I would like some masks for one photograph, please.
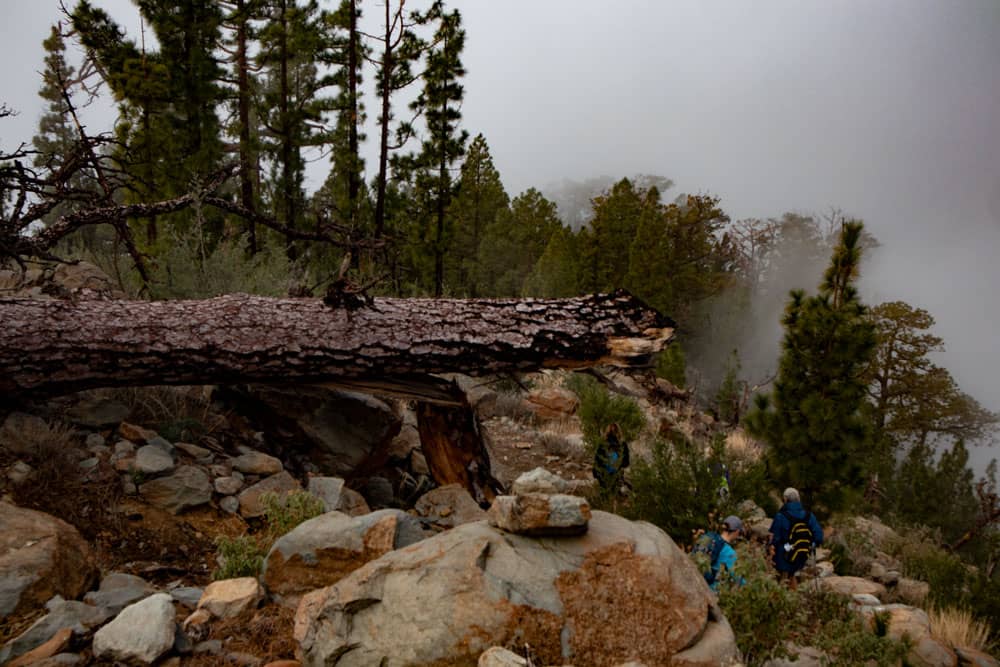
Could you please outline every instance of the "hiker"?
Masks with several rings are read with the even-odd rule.
[[[733,545],[740,537],[744,528],[741,519],[733,514],[725,518],[718,532],[711,531],[704,533],[696,542],[692,552],[705,554],[708,558],[708,564],[703,571],[703,575],[710,588],[714,591],[718,591],[720,581],[728,580],[740,586],[745,585],[744,577],[735,577],[734,572],[737,555]]]
[[[783,492],[783,505],[773,519],[770,530],[771,538],[772,561],[780,577],[787,582],[793,590],[797,587],[797,573],[804,568],[815,547],[823,542],[823,531],[816,517],[802,506],[798,490],[790,487]]]
[[[717,493],[720,504],[726,502],[730,495],[730,483],[731,481],[730,474],[727,464],[720,462],[712,463],[711,471],[717,481]]]
[[[630,465],[630,457],[628,444],[622,440],[621,429],[617,423],[612,423],[606,428],[604,441],[599,445],[595,454],[593,473],[604,493],[617,493],[621,485],[624,471]]]

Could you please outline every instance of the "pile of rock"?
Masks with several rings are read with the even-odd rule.
[[[565,536],[580,535],[586,532],[591,515],[590,507],[586,500],[580,497],[566,494],[568,486],[566,481],[542,468],[537,468],[520,476],[512,485],[512,495],[497,496],[489,509],[489,524],[509,533],[533,536]]]

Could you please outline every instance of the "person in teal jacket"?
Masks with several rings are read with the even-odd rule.
[[[744,527],[740,518],[734,515],[730,515],[723,520],[719,534],[724,542],[719,553],[718,557],[713,565],[713,569],[716,573],[714,580],[710,585],[711,589],[717,591],[721,580],[728,579],[740,586],[745,585],[744,577],[737,577],[734,573],[737,557],[737,553],[732,545],[739,539],[742,534]]]

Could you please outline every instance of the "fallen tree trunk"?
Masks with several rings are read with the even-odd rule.
[[[574,368],[600,364],[645,366],[672,336],[673,323],[625,292],[566,299],[461,300],[376,298],[369,306],[331,308],[318,299],[283,299],[238,295],[195,301],[54,300],[0,299],[0,394],[9,398],[50,396],[99,387],[179,384],[216,384],[254,382],[349,382],[375,384],[390,393],[395,377],[402,386],[420,386],[419,375],[455,372],[477,375],[557,367]]]

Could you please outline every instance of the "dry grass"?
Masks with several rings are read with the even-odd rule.
[[[937,639],[950,646],[966,647],[981,651],[988,652],[991,647],[989,642],[990,632],[989,624],[981,620],[976,619],[970,611],[952,608],[944,609],[931,608],[928,612],[932,635]]]
[[[205,387],[197,386],[150,386],[146,387],[133,387],[104,390],[106,396],[129,407],[129,420],[154,428],[158,431],[165,429],[176,430],[182,433],[185,429],[198,431],[197,435],[209,435],[225,425],[227,419],[213,410],[212,403]],[[183,433],[185,439],[193,441],[195,433]],[[176,440],[179,433],[163,434],[165,438],[173,435]]]
[[[507,417],[515,421],[525,423],[532,423],[535,419],[535,415],[525,406],[523,398],[520,394],[515,394],[502,392],[497,394],[496,403],[494,410],[495,417]]]
[[[15,421],[6,421],[0,431],[0,447],[4,447],[12,454],[26,455],[44,460],[53,456],[64,456],[74,448],[75,431],[67,424],[60,422],[49,422],[37,417],[29,417]]]
[[[726,436],[726,449],[729,459],[735,461],[747,464],[754,464],[760,461],[763,454],[763,449],[760,443],[751,438],[743,429],[735,429]]]
[[[569,458],[581,454],[584,450],[582,445],[573,439],[555,432],[545,431],[539,433],[538,441],[547,454],[565,458]]]

